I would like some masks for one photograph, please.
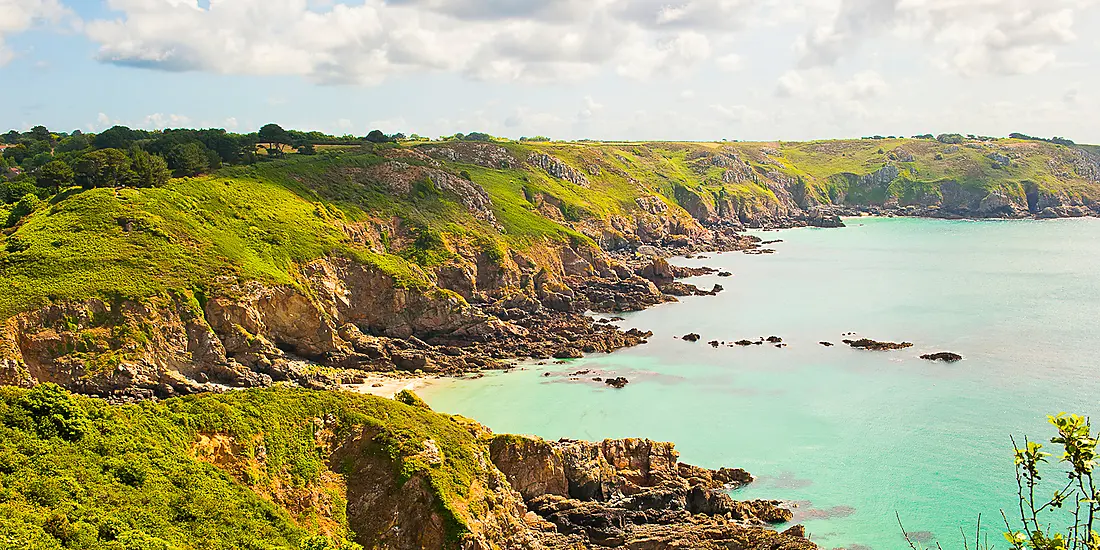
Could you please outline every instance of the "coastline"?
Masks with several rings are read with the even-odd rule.
[[[342,384],[339,389],[366,395],[372,395],[392,399],[399,393],[405,390],[415,392],[439,383],[441,376],[430,376],[424,375],[420,376],[402,377],[377,374],[371,374],[364,377],[363,382],[355,384]]]

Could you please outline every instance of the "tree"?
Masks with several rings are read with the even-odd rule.
[[[167,163],[177,177],[199,175],[209,169],[209,158],[205,149],[202,145],[196,142],[178,144],[169,149],[167,156]]]
[[[137,138],[134,130],[124,126],[115,126],[95,136],[94,141],[95,148],[102,149],[111,148],[124,150],[129,147]]]
[[[15,144],[19,142],[21,135],[17,130],[11,130],[1,136],[2,140],[5,144]]]
[[[75,134],[67,138],[62,139],[56,147],[56,153],[63,153],[80,151],[88,148],[90,145],[88,138],[82,134]]]
[[[135,177],[133,184],[136,187],[158,187],[164,185],[170,177],[170,173],[167,161],[163,157],[148,152],[135,146],[130,152],[132,167]]]
[[[35,171],[35,174],[37,186],[49,190],[55,194],[62,188],[68,187],[73,185],[75,180],[75,175],[74,171],[70,165],[61,161],[54,160],[45,164]]]
[[[298,148],[298,153],[304,155],[316,155],[316,150],[313,144],[309,143],[305,143]]]
[[[941,134],[936,137],[937,141],[947,144],[960,144],[964,142],[964,137],[960,134]]]
[[[382,131],[375,129],[368,133],[365,139],[370,142],[375,143],[384,143],[392,141],[392,140],[389,136],[385,135]]]
[[[90,152],[79,159],[74,168],[76,183],[87,189],[103,187],[122,187],[127,185],[136,177],[131,168],[131,160],[123,151],[113,148],[107,148]]]
[[[289,134],[279,125],[271,123],[263,126],[258,133],[258,139],[260,143],[265,144],[265,148],[271,153],[272,149],[277,150],[279,145],[284,144],[289,144],[291,141]]]
[[[27,147],[24,144],[20,143],[4,149],[3,154],[4,158],[16,164],[20,163],[30,154]]]
[[[37,190],[33,178],[26,178],[15,181],[4,181],[0,182],[0,203],[5,203],[10,204],[15,203],[28,194],[34,194]]]
[[[49,131],[45,126],[38,125],[31,128],[30,132],[31,138],[37,141],[43,141],[49,143],[53,141],[53,137]]]

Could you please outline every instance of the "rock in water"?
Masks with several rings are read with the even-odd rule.
[[[682,336],[682,340],[690,342],[696,342],[700,340],[701,336],[695,332]]]
[[[715,348],[717,348],[719,347],[721,343],[719,341],[715,340],[711,341],[708,344]]]
[[[754,345],[754,342],[749,340],[743,340],[745,339],[735,342],[736,345],[744,347]]]
[[[826,347],[830,347],[834,346],[834,344],[830,342],[826,341],[820,341],[819,344]]]
[[[920,356],[921,359],[932,361],[941,361],[949,363],[953,363],[963,359],[962,355],[950,352],[937,352],[939,353],[927,354]]]
[[[880,342],[865,338],[857,340],[843,340],[843,343],[847,344],[853,348],[877,351],[884,351],[902,349],[912,347],[914,344],[907,342],[898,343],[890,342]]]
[[[605,384],[618,389],[625,387],[629,382],[625,377],[616,377],[605,380]]]
[[[776,336],[771,336],[766,339],[767,342],[775,344],[776,343],[780,343],[784,340],[780,337]]]

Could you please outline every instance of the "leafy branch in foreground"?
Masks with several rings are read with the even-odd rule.
[[[1025,439],[1021,448],[1012,437],[1018,494],[1019,522],[1014,526],[1002,509],[1001,514],[1007,531],[1002,534],[1012,550],[1100,550],[1100,534],[1096,530],[1100,525],[1100,495],[1094,479],[1096,460],[1097,438],[1092,435],[1089,418],[1060,412],[1057,416],[1048,416],[1049,423],[1057,429],[1057,435],[1050,440],[1062,450],[1059,463],[1064,463],[1065,484],[1046,498],[1039,494],[1043,471],[1053,453],[1044,451],[1043,444]],[[991,550],[995,547],[981,538],[981,514],[973,542],[975,550]],[[922,550],[923,546],[911,539],[898,514],[898,522],[903,536],[912,550]],[[1053,529],[1054,522],[1072,519],[1064,529]],[[964,550],[970,550],[969,538],[963,531]]]
[[[1004,535],[1013,550],[1100,550],[1100,534],[1096,530],[1097,516],[1100,511],[1100,496],[1094,480],[1097,440],[1092,434],[1089,418],[1061,413],[1048,419],[1057,430],[1057,434],[1050,442],[1061,447],[1062,452],[1059,462],[1066,464],[1066,483],[1048,499],[1035,494],[1041,479],[1041,467],[1054,454],[1043,451],[1043,445],[1025,439],[1023,447],[1018,446],[1013,438],[1018,489],[1020,522],[1016,530],[1004,516],[1008,530]],[[1043,518],[1056,510],[1063,510],[1072,514],[1072,522],[1062,533],[1050,528]]]

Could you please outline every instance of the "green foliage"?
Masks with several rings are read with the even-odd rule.
[[[78,160],[74,168],[76,183],[87,189],[106,187],[123,187],[129,184],[136,176],[131,169],[131,161],[124,151],[113,148],[95,150],[85,155]]]
[[[132,163],[132,169],[135,175],[133,182],[134,187],[159,187],[167,183],[170,173],[167,161],[159,155],[151,154],[140,148],[133,148],[130,152]]]
[[[260,142],[267,144],[271,148],[280,144],[288,144],[292,141],[289,135],[281,126],[271,123],[261,127],[257,135]]]
[[[1043,444],[1026,440],[1023,447],[1015,447],[1014,460],[1017,474],[1019,505],[1019,528],[1004,533],[1004,538],[1014,550],[1100,550],[1100,517],[1100,492],[1093,477],[1097,458],[1097,438],[1092,435],[1089,420],[1085,417],[1061,413],[1048,419],[1057,432],[1050,442],[1061,447],[1059,462],[1066,465],[1062,473],[1068,482],[1049,497],[1037,496],[1045,465],[1053,454],[1043,450]],[[1073,521],[1065,532],[1054,531],[1048,517],[1064,511]]]
[[[430,406],[412,391],[408,390],[403,390],[394,395],[395,400],[410,406],[424,409],[431,410]]]
[[[26,217],[44,206],[43,201],[33,194],[26,194],[20,199],[10,211],[6,220],[5,227],[12,227],[16,225]]]
[[[94,146],[98,149],[127,149],[138,138],[138,134],[133,130],[124,126],[115,126],[96,135],[93,141]]]
[[[55,193],[62,188],[72,186],[75,180],[75,175],[73,169],[67,163],[55,160],[48,163],[39,168],[35,173],[36,183],[40,187],[50,189]]]
[[[321,492],[330,478],[328,458],[319,452],[314,435],[320,418],[337,438],[354,438],[362,431],[364,448],[350,456],[349,460],[391,460],[395,484],[420,476],[446,525],[448,541],[458,541],[468,529],[473,484],[488,483],[490,474],[479,464],[480,445],[469,431],[449,417],[387,399],[344,392],[321,392],[282,388],[197,396],[115,407],[98,400],[69,395],[52,385],[33,390],[0,387],[0,546],[22,548],[158,548],[359,550],[344,514],[334,511],[323,534],[313,519],[319,510],[290,511],[262,495],[277,487],[294,487]],[[232,468],[225,470],[197,459],[200,436],[219,436],[233,440],[235,456],[250,474]],[[442,464],[430,464],[422,455],[425,440],[435,441],[445,458]]]
[[[23,179],[11,181],[0,181],[0,203],[9,204],[16,203],[25,196],[29,194],[35,194],[38,190],[34,179]]]
[[[89,420],[86,414],[73,400],[70,394],[55,384],[42,384],[37,386],[15,402],[26,414],[25,418],[32,424],[39,437],[46,439],[58,437],[67,441],[78,441],[89,428]]]
[[[207,150],[200,144],[196,142],[176,144],[169,150],[166,158],[168,167],[172,169],[174,174],[178,177],[185,176],[195,176],[204,173],[210,168]]]

